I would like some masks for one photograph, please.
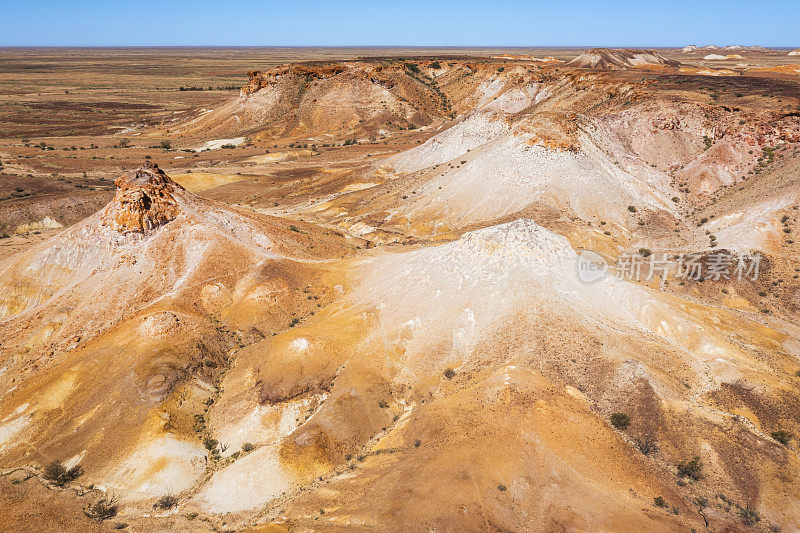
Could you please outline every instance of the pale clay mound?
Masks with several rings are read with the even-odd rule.
[[[577,317],[587,325],[604,324],[616,335],[623,331],[628,335],[657,338],[666,346],[678,345],[698,371],[719,353],[734,356],[742,350],[731,345],[724,333],[700,324],[682,305],[662,298],[656,293],[610,275],[596,282],[584,283],[577,276],[577,254],[566,240],[525,218],[512,222],[467,233],[457,241],[416,251],[383,257],[365,264],[364,284],[353,295],[356,307],[373,306],[379,310],[381,335],[397,334],[404,338],[408,371],[416,367],[415,359],[441,367],[467,363],[478,343],[515,313],[524,313],[546,323],[559,316]],[[742,377],[723,366],[707,374],[716,385]],[[436,342],[445,342],[451,350],[445,359],[432,360],[428,352]],[[404,296],[401,303],[392,297],[399,290]]]
[[[500,116],[495,116],[490,113],[477,113],[467,118],[461,122],[432,137],[422,144],[388,159],[386,165],[391,167],[400,172],[414,172],[448,162],[490,141],[499,135],[510,130],[510,125]]]
[[[553,149],[537,144],[540,137],[528,133],[521,126],[510,132],[501,127],[489,129],[470,137],[469,146],[479,145],[465,155],[464,135],[447,131],[433,138],[429,143],[397,157],[394,162],[397,167],[412,169],[439,160],[424,156],[438,146],[445,154],[458,154],[452,161],[454,168],[440,167],[436,176],[423,186],[414,188],[417,194],[410,195],[409,206],[396,209],[397,213],[424,220],[434,220],[436,225],[461,225],[494,219],[517,211],[535,202],[543,202],[565,212],[575,212],[580,218],[623,222],[630,204],[642,209],[673,211],[675,206],[668,199],[674,195],[668,177],[640,161],[629,157],[621,162],[611,158],[603,145],[609,142],[590,124],[576,134],[579,151]]]

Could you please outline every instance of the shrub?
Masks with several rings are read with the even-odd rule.
[[[712,140],[707,136],[704,136],[703,141],[706,149],[710,148],[712,144]]]
[[[640,248],[639,250],[639,254],[644,257],[649,257],[651,254],[652,253],[650,249],[644,248]]]
[[[255,449],[255,445],[252,444],[248,442],[247,442],[243,444],[241,450],[244,452],[249,452]]]
[[[126,148],[130,146],[130,140],[127,138],[123,138],[119,141],[118,146],[118,147],[122,148]]]
[[[613,426],[618,429],[623,430],[627,428],[630,424],[630,419],[627,414],[616,412],[611,415],[610,420]]]
[[[753,509],[749,507],[743,508],[739,508],[738,513],[740,518],[745,525],[750,526],[754,525],[761,520],[760,515]]]
[[[404,65],[405,69],[411,72],[416,74],[420,72],[420,71],[419,67],[415,64],[414,63],[406,62]]]
[[[505,485],[501,484],[499,484],[497,488],[498,488],[499,491],[503,492],[507,490],[507,487]]]
[[[441,65],[440,64],[438,61],[435,61],[429,64],[429,68],[439,70],[437,69],[441,69]]]
[[[667,507],[667,505],[663,497],[659,496],[654,498],[654,504],[658,507],[663,508]]]
[[[636,444],[639,449],[645,456],[658,451],[655,437],[652,435],[646,435],[640,439],[639,438],[635,439]]]
[[[772,438],[784,445],[788,445],[789,441],[793,438],[793,434],[785,430],[778,430],[771,434]]]
[[[208,436],[204,437],[202,442],[204,446],[207,450],[213,450],[217,447],[218,443],[218,441]]]
[[[679,477],[688,477],[695,480],[698,480],[702,478],[702,463],[699,457],[695,456],[692,460],[677,465]]]
[[[59,461],[55,460],[44,468],[44,477],[58,486],[61,487],[83,475],[83,469],[79,464],[68,469]]]
[[[102,499],[97,502],[86,511],[85,514],[90,517],[101,521],[112,517],[116,516],[118,507],[113,502],[113,500],[107,499]]]
[[[448,379],[452,379],[456,374],[455,370],[451,368],[447,368],[444,373],[444,376]]]
[[[170,141],[166,140],[162,140],[159,146],[163,149],[167,150],[171,149],[172,146]]]
[[[708,506],[708,502],[707,498],[703,497],[698,497],[694,499],[694,503],[702,510]]]
[[[631,205],[632,206],[628,206],[627,210],[632,213],[638,212],[637,211],[636,207]]]
[[[157,500],[153,507],[157,509],[164,510],[170,509],[174,507],[178,502],[178,498],[174,496],[170,495],[164,495]]]

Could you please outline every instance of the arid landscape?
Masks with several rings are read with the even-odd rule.
[[[670,49],[460,48],[0,48],[0,527],[0,531],[676,531],[689,532],[800,531],[800,51],[702,44]],[[603,271],[588,279],[589,262]]]

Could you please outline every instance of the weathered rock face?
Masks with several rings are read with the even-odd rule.
[[[146,233],[176,218],[180,212],[174,193],[185,189],[172,180],[154,163],[148,162],[135,172],[133,176],[122,176],[116,180],[117,190],[114,200],[106,206],[101,215],[102,224],[122,233]]]
[[[291,64],[293,65],[285,65],[271,69],[267,71],[248,71],[249,81],[240,91],[240,97],[248,96],[258,91],[262,88],[275,83],[282,78],[287,77],[295,78],[304,80],[311,79],[325,79],[336,75],[347,70],[344,66],[337,64],[319,65],[311,66]]]

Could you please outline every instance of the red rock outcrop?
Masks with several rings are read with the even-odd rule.
[[[310,65],[292,64],[278,67],[265,71],[260,71],[256,70],[248,72],[249,80],[247,84],[240,89],[240,96],[247,96],[276,81],[283,76],[291,76],[305,78],[324,79],[340,73],[346,70],[344,66],[338,64],[326,65]]]
[[[117,190],[114,200],[105,207],[101,215],[102,224],[122,233],[146,233],[172,220],[178,216],[180,209],[174,195],[178,191],[184,191],[182,187],[171,179],[154,163],[147,162],[131,176],[122,176],[116,180]]]

